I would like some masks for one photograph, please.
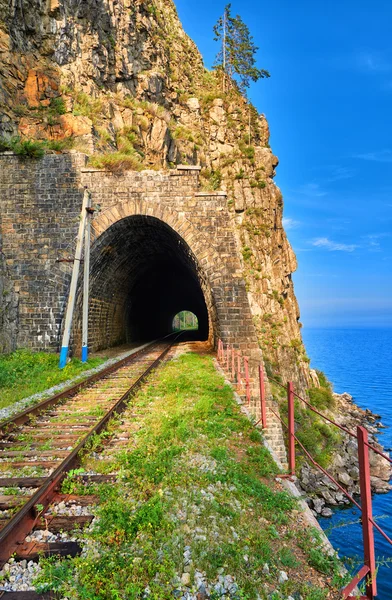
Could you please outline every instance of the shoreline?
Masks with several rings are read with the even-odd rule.
[[[312,512],[315,517],[330,517],[333,513],[330,507],[349,506],[351,502],[335,484],[319,471],[305,462],[296,483],[299,491],[303,493]],[[340,425],[353,432],[358,425],[363,426],[369,433],[369,442],[382,452],[389,455],[389,453],[378,440],[378,436],[385,427],[382,422],[382,417],[368,409],[360,408],[349,393],[345,392],[341,394],[334,393],[335,407],[326,414]],[[347,491],[351,496],[360,494],[359,483],[359,472],[357,454],[357,442],[345,432],[341,432],[341,443],[339,450],[335,452],[327,470]],[[372,492],[376,494],[385,494],[392,490],[390,482],[392,475],[392,465],[380,456],[370,450],[369,454],[370,462]]]

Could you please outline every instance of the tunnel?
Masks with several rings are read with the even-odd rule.
[[[173,319],[180,311],[190,311],[196,315],[198,322],[198,330],[192,333],[192,339],[207,340],[212,333],[213,309],[208,283],[189,246],[170,226],[155,217],[136,215],[120,220],[112,225],[94,241],[91,247],[89,320],[89,348],[94,351],[125,343],[147,341],[163,337],[173,331]],[[74,334],[76,346],[80,346],[81,312],[81,291],[79,291],[77,325]]]

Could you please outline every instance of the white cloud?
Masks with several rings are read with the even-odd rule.
[[[338,243],[331,240],[325,237],[323,237],[312,240],[311,244],[316,247],[324,249],[328,251],[335,251],[352,252],[359,246],[352,244],[348,244]]]
[[[288,217],[284,217],[282,221],[284,229],[286,230],[290,230],[295,229],[300,226],[300,222]]]
[[[369,251],[374,252],[381,252],[382,250],[380,242],[380,240],[386,237],[388,237],[391,235],[388,233],[379,233],[377,234],[371,234],[364,236],[363,237],[368,246]]]
[[[381,54],[373,52],[361,52],[357,57],[357,64],[360,69],[370,72],[377,73],[385,73],[391,71],[392,67],[391,63],[384,58]]]
[[[330,176],[325,179],[325,183],[331,183],[351,178],[357,173],[354,169],[346,167],[336,167],[330,170]]]
[[[355,158],[357,158],[369,161],[389,163],[392,162],[392,150],[386,148],[385,150],[354,155]]]
[[[311,182],[313,183],[308,183],[301,186],[298,190],[299,193],[306,196],[313,197],[320,197],[324,196],[328,193],[327,192],[321,188],[321,186],[317,183]]]

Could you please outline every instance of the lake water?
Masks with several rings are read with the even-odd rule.
[[[308,353],[312,360],[311,366],[325,372],[337,393],[347,392],[351,394],[358,405],[363,408],[368,408],[382,416],[382,423],[388,427],[378,438],[387,450],[392,450],[392,329],[304,329],[303,337]],[[330,540],[341,556],[346,556],[358,561],[358,567],[363,566],[362,532],[358,522],[359,512],[356,508],[336,509],[331,519],[321,518],[320,523]],[[380,565],[377,579],[379,600],[392,600],[392,546],[375,530],[376,554]],[[373,514],[384,531],[392,538],[392,492],[373,496]]]

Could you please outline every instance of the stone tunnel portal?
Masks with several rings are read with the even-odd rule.
[[[183,310],[189,310],[197,316],[198,330],[192,333],[192,339],[207,340],[211,334],[214,312],[208,284],[191,250],[184,240],[167,224],[155,217],[140,215],[135,215],[124,218],[113,224],[94,241],[91,250],[89,336],[89,345],[92,351],[131,341],[146,341],[164,336],[173,331],[173,320],[176,314]],[[80,331],[80,303],[76,331]]]

